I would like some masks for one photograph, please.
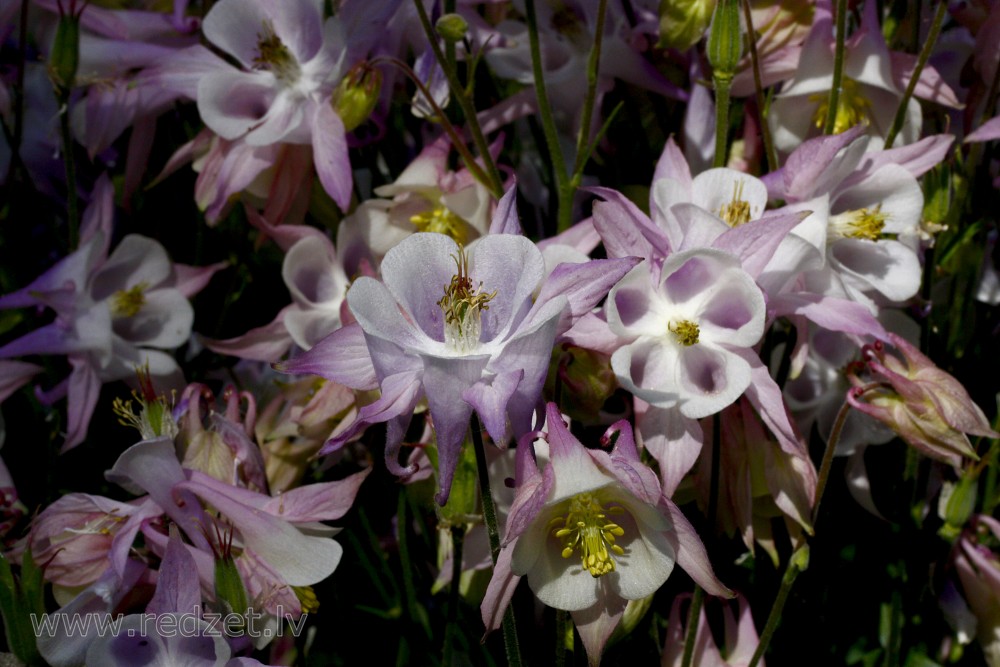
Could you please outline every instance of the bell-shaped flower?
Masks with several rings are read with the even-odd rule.
[[[884,40],[875,3],[863,5],[861,25],[846,41],[842,85],[836,110],[829,109],[829,92],[833,85],[834,22],[831,1],[821,0],[816,3],[813,27],[802,49],[797,70],[793,78],[775,98],[768,119],[771,124],[775,144],[780,151],[789,152],[807,138],[821,133],[829,115],[834,115],[834,133],[840,133],[862,123],[873,140],[870,149],[881,148],[892,124],[913,68],[913,59],[893,57]],[[915,95],[957,108],[961,106],[955,95],[933,68],[924,68]],[[911,144],[919,138],[922,119],[920,105],[915,97],[908,100],[903,127],[897,139],[899,144]]]
[[[952,376],[938,367],[912,344],[895,334],[889,334],[889,339],[898,354],[891,354],[880,341],[864,348],[866,379],[853,375],[851,381],[855,386],[846,396],[853,407],[885,423],[909,444],[927,456],[956,466],[960,465],[963,457],[979,459],[966,434],[992,438],[1000,437],[991,427],[983,412],[972,400],[965,388]]]
[[[437,497],[440,504],[446,502],[458,454],[475,409],[495,443],[505,444],[509,436],[527,432],[543,386],[554,339],[579,317],[590,311],[620,277],[635,264],[634,258],[559,265],[544,282],[545,266],[541,252],[530,240],[516,234],[490,234],[463,248],[447,235],[420,232],[409,237],[386,254],[381,266],[382,282],[362,276],[351,285],[347,299],[357,324],[339,329],[303,355],[278,365],[278,369],[294,373],[313,373],[356,389],[381,388],[381,399],[361,409],[355,423],[328,444],[321,453],[330,452],[371,423],[387,422],[386,464],[395,475],[412,475],[414,467],[402,467],[397,460],[402,439],[418,401],[425,396],[437,438],[441,490]],[[500,204],[498,215],[514,218],[512,189]],[[532,298],[541,283],[537,299]]]
[[[546,412],[548,459],[545,463],[528,438],[522,439],[517,451],[517,492],[508,517],[503,545],[482,606],[483,619],[488,631],[498,627],[519,580],[524,576],[538,600],[554,608],[570,611],[584,642],[591,666],[598,664],[606,641],[620,621],[627,601],[644,599],[660,588],[678,563],[711,595],[730,596],[731,592],[716,579],[701,541],[679,509],[663,495],[655,473],[640,462],[629,422],[622,420],[611,427],[602,440],[605,445],[614,443],[609,451],[585,448],[569,431],[556,405],[550,402]]]
[[[989,667],[1000,667],[1000,561],[995,546],[1000,538],[1000,522],[990,516],[978,515],[973,522],[975,532],[967,530],[960,540],[955,551],[954,564],[963,588],[968,605],[975,616],[977,636]]]

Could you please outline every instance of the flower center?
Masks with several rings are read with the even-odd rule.
[[[497,295],[496,291],[485,293],[482,288],[482,283],[474,285],[469,275],[468,257],[460,244],[457,255],[452,256],[456,263],[457,271],[449,284],[444,286],[444,295],[438,303],[445,315],[444,330],[445,342],[454,350],[460,352],[469,352],[479,344],[481,333],[481,312],[488,309],[488,303]]]
[[[142,308],[146,302],[144,293],[148,286],[146,282],[141,282],[127,290],[120,290],[114,293],[111,299],[111,312],[114,317],[121,317],[130,318],[135,316]]]
[[[828,233],[828,240],[836,240],[846,238],[866,239],[874,242],[886,237],[883,231],[888,214],[881,212],[881,203],[872,208],[862,208],[831,216],[829,220]]]
[[[834,127],[834,133],[839,134],[862,122],[866,124],[871,116],[871,103],[863,96],[859,85],[850,78],[844,77],[841,93],[838,98]],[[829,96],[826,92],[813,94],[808,97],[809,102],[819,103],[813,117],[815,126],[820,129],[825,127],[829,111]]]
[[[614,571],[616,566],[612,554],[623,556],[625,551],[615,543],[616,537],[624,536],[624,528],[608,520],[607,515],[624,513],[624,508],[613,506],[605,509],[596,496],[590,493],[580,493],[569,500],[569,510],[566,515],[553,518],[550,524],[554,536],[561,541],[563,548],[561,554],[563,558],[568,558],[579,549],[582,566],[595,578]]]
[[[700,328],[697,323],[687,320],[682,320],[678,322],[672,322],[668,324],[668,330],[674,334],[679,343],[685,346],[690,346],[699,343]]]
[[[434,232],[447,235],[460,244],[464,244],[467,240],[468,234],[463,220],[444,206],[438,205],[430,210],[411,216],[409,221],[421,232]]]
[[[299,80],[301,70],[298,62],[274,31],[273,23],[266,19],[263,23],[263,32],[257,34],[257,44],[258,56],[254,58],[253,62],[255,69],[271,71],[279,81],[289,84]]]
[[[723,205],[719,211],[719,215],[725,223],[731,227],[736,227],[750,221],[751,215],[750,204],[743,197],[744,181],[741,179],[734,183],[733,197],[730,203]]]

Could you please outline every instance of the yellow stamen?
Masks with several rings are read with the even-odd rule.
[[[699,343],[700,329],[698,324],[689,320],[682,320],[676,323],[672,322],[668,324],[668,330],[676,335],[678,342],[685,346],[690,346]]]
[[[751,217],[750,203],[743,199],[744,181],[741,179],[734,183],[734,190],[731,202],[722,206],[719,212],[719,216],[731,227],[736,227],[750,221]]]
[[[277,79],[285,83],[292,83],[299,79],[301,70],[298,62],[274,31],[273,23],[266,19],[263,23],[263,32],[257,34],[257,46],[258,54],[253,61],[255,69],[271,71]]]
[[[130,318],[135,316],[144,306],[146,301],[144,293],[148,286],[144,281],[127,290],[120,290],[114,293],[111,299],[111,312],[114,317],[121,317]]]
[[[411,216],[410,221],[420,232],[433,232],[447,235],[461,245],[467,242],[468,238],[467,226],[462,219],[444,206],[439,205],[425,212]]]
[[[560,540],[563,546],[561,553],[562,558],[568,558],[579,549],[582,566],[595,578],[616,570],[616,564],[612,555],[623,556],[625,551],[615,543],[616,538],[624,535],[624,528],[608,520],[607,515],[624,512],[622,508],[615,506],[605,509],[596,495],[589,493],[581,493],[568,500],[568,512],[564,515],[556,517],[549,523],[553,536]]]
[[[862,122],[868,124],[872,112],[871,103],[864,97],[858,84],[848,77],[844,77],[841,92],[838,98],[834,128],[834,133],[839,134]],[[829,92],[814,93],[808,97],[809,101],[818,104],[813,119],[815,126],[821,130],[825,127],[829,110]]]
[[[291,586],[292,589],[300,603],[304,613],[317,613],[320,604],[314,590],[311,586]]]
[[[444,295],[438,303],[445,316],[444,334],[446,343],[456,351],[465,352],[469,351],[478,345],[481,334],[481,312],[488,309],[488,304],[497,294],[496,290],[486,294],[482,289],[482,284],[474,285],[469,275],[468,258],[460,244],[457,255],[453,255],[458,272],[452,277],[450,284],[444,286]]]
[[[864,239],[875,241],[885,238],[883,231],[889,215],[881,211],[881,203],[873,208],[862,208],[831,216],[829,220],[828,233],[828,240],[835,240],[846,238]]]

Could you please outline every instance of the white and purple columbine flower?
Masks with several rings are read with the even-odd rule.
[[[619,381],[636,396],[657,408],[678,408],[686,418],[700,418],[716,413],[736,400],[750,384],[751,368],[746,358],[763,334],[766,302],[760,289],[742,268],[738,258],[718,250],[701,249],[672,254],[664,263],[657,280],[652,278],[648,263],[636,267],[611,291],[606,305],[608,323],[612,332],[628,342],[613,354],[611,362]]]
[[[446,502],[459,452],[474,409],[497,444],[505,444],[510,434],[528,432],[539,398],[555,338],[595,305],[636,262],[634,258],[559,265],[546,279],[542,254],[532,242],[518,234],[490,234],[463,248],[447,235],[420,232],[409,237],[387,253],[381,265],[382,282],[366,277],[355,280],[346,297],[357,324],[343,327],[304,354],[280,365],[279,369],[294,373],[313,373],[357,389],[381,389],[381,399],[361,409],[355,423],[320,451],[327,454],[371,423],[387,422],[386,465],[397,475],[410,475],[414,467],[401,467],[397,459],[402,439],[418,401],[425,396],[437,437],[440,487],[439,502]],[[497,220],[516,220],[511,191],[501,202]]]
[[[680,510],[664,495],[655,473],[640,461],[630,426],[624,419],[610,427],[601,442],[614,445],[609,451],[587,448],[570,433],[555,403],[549,403],[546,412],[547,436],[533,445],[528,436],[517,446],[517,491],[508,518],[503,546],[482,606],[483,621],[489,631],[498,628],[520,578],[525,576],[536,597],[546,605],[571,612],[593,666],[599,664],[604,645],[621,620],[627,600],[642,600],[660,588],[678,564],[711,595],[731,596],[731,592],[716,579],[702,543]],[[547,457],[535,449],[548,442]]]

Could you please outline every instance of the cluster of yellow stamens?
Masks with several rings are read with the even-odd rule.
[[[258,54],[253,61],[255,69],[271,71],[278,80],[287,83],[297,81],[301,73],[300,67],[298,62],[274,31],[273,23],[269,20],[265,20],[263,24],[263,32],[257,34],[257,46]]]
[[[311,586],[291,586],[292,590],[301,604],[303,613],[315,613],[318,611],[320,604],[314,590]]]
[[[123,317],[127,318],[134,317],[146,303],[145,292],[148,286],[146,282],[140,282],[131,288],[124,290],[119,290],[112,295],[111,302],[111,312],[114,317]]]
[[[596,495],[589,493],[581,493],[568,500],[568,512],[551,520],[549,525],[553,535],[563,544],[562,557],[568,558],[579,549],[582,566],[596,578],[615,570],[616,566],[612,554],[623,556],[625,551],[615,543],[616,538],[624,535],[624,528],[608,520],[607,515],[624,513],[624,509],[617,506],[611,506],[605,509]]]
[[[881,203],[872,208],[862,208],[831,216],[829,221],[828,238],[835,240],[841,238],[848,238],[865,239],[873,241],[877,241],[885,237],[883,231],[889,215],[881,211]]]
[[[418,232],[431,232],[445,234],[460,244],[464,244],[468,239],[467,227],[462,219],[444,206],[438,205],[427,211],[411,216],[410,221],[416,228]]]
[[[672,322],[668,324],[668,330],[675,335],[678,341],[685,346],[690,346],[699,343],[700,329],[698,324],[689,320],[682,320],[676,323]]]
[[[468,257],[460,244],[457,255],[452,256],[456,264],[456,273],[452,278],[450,284],[444,286],[444,296],[437,303],[445,315],[444,328],[445,342],[457,351],[466,352],[478,345],[481,334],[481,312],[488,309],[488,304],[497,294],[496,290],[487,293],[482,290],[482,283],[475,285],[469,275]]]
[[[719,215],[723,221],[731,227],[736,227],[750,221],[751,215],[750,204],[743,197],[744,181],[741,179],[734,183],[734,190],[732,199],[730,203],[723,205],[719,211]]]
[[[838,98],[833,132],[837,135],[862,122],[868,123],[872,112],[871,103],[864,97],[858,84],[848,77],[844,77],[841,92]],[[821,130],[825,127],[829,111],[829,92],[814,93],[808,97],[809,101],[818,104],[813,118],[815,126]]]

